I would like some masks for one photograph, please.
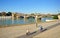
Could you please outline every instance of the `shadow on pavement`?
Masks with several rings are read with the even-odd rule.
[[[34,38],[32,37],[38,34],[47,30],[48,29],[45,29],[41,31],[39,30],[32,32],[31,33],[27,35],[25,34],[21,36],[17,37],[18,38]]]
[[[42,30],[41,31],[39,30],[32,32],[31,33],[27,35],[25,34],[21,36],[15,37],[18,38],[32,38],[37,35],[45,31],[57,26],[60,25],[60,23],[56,23],[58,24],[55,24],[51,26],[49,26]]]

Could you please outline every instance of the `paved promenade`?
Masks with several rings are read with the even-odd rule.
[[[0,28],[0,38],[32,38],[37,35],[41,33],[38,29],[39,28],[34,25],[36,24],[31,24],[29,25],[17,26],[8,27],[2,28]],[[60,23],[60,21],[58,20],[53,22],[40,23],[37,25],[41,25],[48,30],[46,30],[46,31],[53,28],[54,27],[60,25],[57,23]],[[26,34],[26,30],[29,29],[30,32],[34,32],[32,34],[28,36],[24,34]],[[52,27],[52,25],[53,25],[53,26]],[[44,32],[44,31],[43,30],[43,32]]]
[[[53,28],[45,31],[33,37],[34,38],[60,38],[60,25],[56,26]]]

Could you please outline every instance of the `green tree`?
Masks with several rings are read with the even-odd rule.
[[[54,15],[53,18],[54,19],[58,19],[58,15]]]
[[[12,12],[9,12],[5,15],[7,16],[11,16],[12,14]]]
[[[57,14],[60,15],[60,13]]]
[[[1,12],[0,15],[1,16],[2,16]]]

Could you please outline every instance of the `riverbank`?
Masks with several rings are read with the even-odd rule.
[[[27,25],[20,25],[22,26],[18,25],[17,27],[17,25],[12,27],[11,25],[11,27],[1,28],[0,29],[0,38],[15,38],[25,34],[27,29],[29,29],[30,32],[34,31],[38,29],[38,26],[37,28],[35,24],[29,24]],[[37,25],[42,25],[44,28],[50,26],[54,24],[59,23],[59,20],[52,22],[48,22],[40,23]]]

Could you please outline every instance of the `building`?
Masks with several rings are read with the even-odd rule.
[[[58,15],[58,19],[60,19],[60,15]]]

